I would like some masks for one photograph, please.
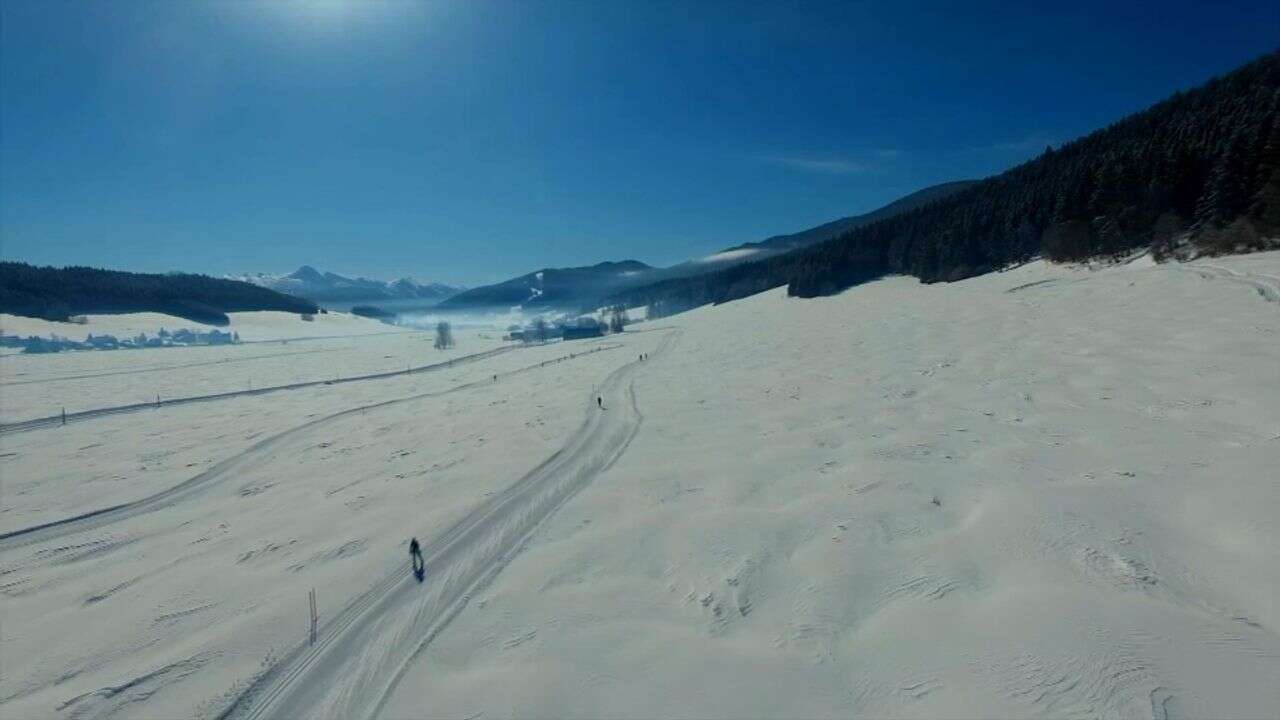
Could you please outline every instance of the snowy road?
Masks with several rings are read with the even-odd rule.
[[[307,717],[374,717],[409,663],[468,602],[472,594],[493,578],[517,554],[535,530],[565,502],[621,456],[641,424],[631,377],[649,361],[634,361],[609,374],[599,391],[605,402],[601,411],[591,397],[584,422],[567,445],[505,490],[490,499],[458,523],[423,546],[427,570],[426,584],[418,585],[408,571],[408,563],[385,577],[322,626],[316,643],[298,648],[256,680],[222,716],[226,718]],[[665,336],[654,356],[662,355],[674,341],[675,332]]]

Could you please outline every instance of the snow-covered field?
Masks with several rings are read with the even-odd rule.
[[[403,369],[499,346],[498,340],[476,337],[476,341],[442,354],[432,348],[433,335],[406,330],[361,317],[336,313],[315,316],[315,321],[302,321],[297,314],[274,312],[231,313],[232,324],[223,330],[241,333],[241,344],[98,351],[77,351],[46,355],[11,353],[0,356],[0,424],[110,406],[217,393]],[[61,336],[80,341],[88,334],[107,334],[122,338],[144,333],[154,337],[161,328],[207,330],[212,327],[157,313],[88,316],[88,324],[62,323],[0,314],[0,327],[9,335]]]
[[[121,339],[143,333],[154,337],[162,327],[171,331],[184,328],[206,332],[212,329],[238,333],[244,342],[393,333],[396,328],[374,320],[345,313],[332,312],[314,315],[312,320],[304,322],[299,314],[271,311],[227,313],[231,324],[222,328],[160,313],[134,313],[85,316],[86,323],[64,323],[0,313],[0,330],[9,335],[48,337],[55,334],[73,340],[81,341],[88,335],[113,335]]]
[[[441,353],[433,347],[434,333],[400,332],[387,335],[214,346],[58,353],[52,361],[49,355],[19,355],[0,358],[0,390],[4,400],[0,423],[57,415],[64,407],[68,413],[108,406],[196,396],[397,371],[456,359],[505,346],[491,333],[486,338],[473,333],[460,334],[457,346]]]
[[[0,535],[120,505],[113,512],[0,539],[0,717],[41,717],[324,716],[439,717],[849,717],[1277,717],[1280,702],[1280,252],[1169,267],[1140,263],[1096,272],[1037,264],[945,286],[892,277],[822,300],[791,300],[779,291],[650,323],[619,337],[514,350],[433,372],[98,418],[0,437]],[[114,369],[58,364],[139,353],[50,356],[29,384],[0,387],[6,419],[72,381],[88,407],[104,406],[149,372],[55,381]],[[305,343],[328,352],[240,362],[238,367],[371,368],[434,352],[423,334]],[[188,349],[160,351],[174,382],[220,386],[235,372]],[[420,586],[407,574],[406,541],[422,539],[429,572]],[[317,589],[319,642],[308,645],[307,591]],[[235,348],[247,355],[302,351],[293,343]],[[479,338],[460,338],[459,357],[489,348]]]

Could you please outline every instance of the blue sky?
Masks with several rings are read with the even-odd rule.
[[[367,2],[320,0],[289,2],[4,2],[0,56],[0,256],[43,264],[84,264],[145,271],[286,272],[303,263],[350,274],[481,284],[536,269],[630,258],[661,265],[874,208],[924,185],[994,173],[1274,49],[1280,37],[1280,11],[1274,3],[851,3]]]

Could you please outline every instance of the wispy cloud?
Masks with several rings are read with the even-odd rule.
[[[830,174],[849,174],[865,172],[867,168],[864,163],[841,159],[786,156],[770,156],[763,159],[771,163],[792,169]]]
[[[979,145],[970,146],[963,149],[968,152],[1004,152],[1023,153],[1042,150],[1047,146],[1059,144],[1055,138],[1043,132],[1037,131],[1020,138],[1001,140]]]
[[[901,151],[889,148],[882,148],[869,151],[866,158],[834,157],[827,157],[808,155],[778,154],[758,156],[761,161],[798,171],[837,175],[859,174],[881,170],[886,161],[894,160],[901,155]]]

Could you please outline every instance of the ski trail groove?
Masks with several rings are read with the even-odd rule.
[[[9,423],[0,423],[0,435],[24,432],[61,426],[64,420],[68,423],[116,414],[142,411],[167,406],[213,401],[328,385],[383,379],[451,368],[455,366],[475,362],[518,349],[514,346],[508,346],[464,356],[447,361],[407,369],[382,372],[344,378],[308,381],[258,388],[179,398],[94,409],[59,415],[31,419]]]
[[[375,717],[409,664],[465,606],[473,594],[490,582],[521,549],[547,518],[623,455],[643,420],[635,400],[632,375],[651,360],[629,362],[608,375],[600,391],[607,409],[600,411],[591,397],[585,421],[564,447],[523,477],[422,547],[427,569],[426,582],[420,586],[408,571],[407,560],[325,623],[314,646],[302,644],[258,678],[219,716],[223,720],[293,717]],[[667,334],[651,358],[667,352],[677,333]]]
[[[371,410],[413,401],[437,397],[482,386],[490,386],[494,380],[487,377],[449,388],[347,409],[308,422],[259,441],[240,453],[221,461],[199,474],[175,486],[138,500],[55,521],[0,534],[0,552],[98,528],[171,506],[206,490],[271,455],[273,451],[295,439],[334,421]],[[621,344],[609,344],[498,374],[501,378],[536,370],[549,363],[618,348]]]
[[[1222,279],[1252,287],[1264,300],[1275,303],[1280,303],[1280,278],[1265,274],[1247,273],[1220,266],[1208,264],[1182,266],[1180,269],[1210,280]]]

